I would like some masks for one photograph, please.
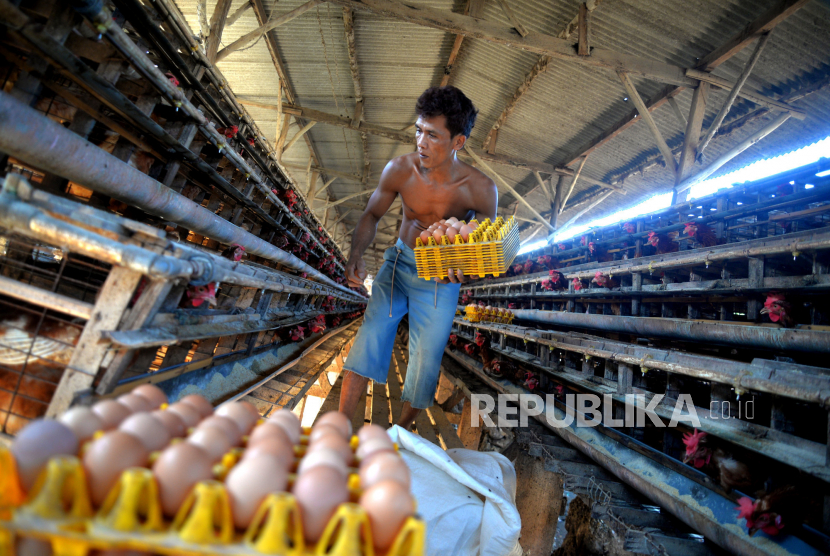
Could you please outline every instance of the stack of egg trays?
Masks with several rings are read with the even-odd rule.
[[[351,501],[340,505],[330,520],[321,538],[315,546],[307,546],[304,540],[298,505],[290,493],[271,494],[261,504],[249,528],[241,536],[234,528],[227,491],[221,480],[202,481],[196,485],[171,522],[163,520],[155,479],[151,471],[145,468],[126,469],[96,513],[89,498],[85,474],[80,459],[73,456],[58,456],[49,461],[28,498],[20,488],[14,459],[8,448],[0,445],[0,556],[14,556],[15,538],[19,536],[50,542],[54,556],[85,556],[92,550],[134,550],[166,555],[189,556],[223,555],[236,556],[423,556],[425,549],[426,525],[416,515],[407,519],[389,551],[382,555],[374,551],[368,515],[356,502],[360,495],[359,480],[355,470],[348,476]],[[241,456],[242,450],[235,447],[217,464],[214,475],[222,479]],[[295,466],[305,452],[309,429],[305,429],[300,445],[295,448]],[[358,443],[356,435],[350,443],[355,450]],[[289,485],[293,485],[294,475],[289,476]]]
[[[451,244],[448,237],[444,236],[440,245],[431,237],[428,245],[424,245],[420,238],[416,239],[415,257],[418,276],[427,280],[434,278],[447,278],[447,269],[461,269],[465,275],[483,277],[489,274],[497,277],[507,271],[518,253],[520,244],[518,227],[512,215],[506,222],[499,216],[494,223],[487,219],[471,234],[466,244],[460,235],[456,235],[455,243]]]

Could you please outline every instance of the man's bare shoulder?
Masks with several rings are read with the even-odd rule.
[[[418,160],[416,152],[413,152],[393,158],[388,162],[384,171],[396,175],[411,172]]]
[[[468,173],[469,182],[474,188],[489,191],[495,189],[496,185],[492,179],[478,169],[462,161],[458,161],[464,165],[465,169]]]

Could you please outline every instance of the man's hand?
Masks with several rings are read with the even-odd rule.
[[[447,269],[448,278],[440,279],[435,278],[434,280],[444,284],[449,283],[463,284],[468,282],[470,278],[464,275],[463,270],[459,269]]]
[[[367,276],[367,274],[364,261],[362,257],[358,257],[354,258],[350,258],[345,268],[345,272],[349,287],[360,287],[364,285],[364,281]]]

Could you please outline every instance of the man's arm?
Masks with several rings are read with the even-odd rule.
[[[362,286],[367,275],[363,259],[363,255],[368,247],[373,241],[376,235],[378,222],[385,215],[398,193],[395,185],[398,181],[392,178],[396,171],[394,160],[389,162],[382,173],[378,187],[370,197],[366,207],[358,222],[352,237],[350,256],[345,269],[349,286],[354,287]]]

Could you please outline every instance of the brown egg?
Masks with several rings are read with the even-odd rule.
[[[439,228],[434,231],[432,235],[436,242],[440,245],[441,243],[441,238],[445,235],[443,231]]]
[[[394,445],[389,438],[376,437],[363,442],[359,443],[356,453],[357,458],[362,462],[368,459],[373,455],[379,452],[394,452]]]
[[[233,402],[231,403],[226,403],[220,406],[215,410],[215,414],[221,416],[231,419],[240,429],[243,435],[248,434],[258,420],[242,402]]]
[[[133,412],[125,405],[113,400],[109,399],[98,402],[92,406],[92,410],[103,422],[103,426],[106,431],[116,427]]]
[[[95,506],[100,506],[109,492],[118,481],[122,472],[131,467],[142,467],[147,465],[149,452],[140,439],[133,435],[123,431],[115,430],[107,433],[90,445],[83,457],[83,465],[86,473],[91,500]]]
[[[349,441],[346,440],[336,432],[333,431],[319,437],[314,441],[309,444],[307,454],[324,448],[333,450],[339,454],[347,465],[351,465],[354,457]]]
[[[267,454],[278,458],[285,469],[288,470],[293,466],[294,460],[294,453],[293,446],[290,442],[287,436],[283,432],[281,437],[273,436],[262,438],[253,446],[249,445],[243,453],[243,459],[247,459],[258,456],[262,454]]]
[[[461,228],[462,226],[467,225],[462,221],[456,221],[452,226],[456,231],[457,233]]]
[[[91,438],[95,432],[104,429],[104,424],[102,419],[94,412],[90,408],[82,406],[76,406],[68,410],[59,417],[58,421],[69,427],[74,432],[80,443],[84,442]]]
[[[192,406],[200,415],[203,418],[207,417],[213,413],[214,409],[211,403],[207,399],[200,395],[196,394],[190,394],[177,401],[179,403],[183,403]]]
[[[421,241],[424,245],[428,244],[429,237],[431,236],[431,232],[427,230],[425,230],[421,232],[419,236]]]
[[[201,448],[210,456],[212,461],[216,462],[226,453],[229,451],[232,446],[231,440],[221,427],[215,425],[204,427],[198,427],[192,434],[187,437],[186,442]]]
[[[330,434],[334,434],[341,437],[345,438],[340,429],[329,422],[330,423],[317,423],[312,429],[309,436],[309,444],[314,444],[318,439]]]
[[[148,451],[156,451],[160,450],[169,444],[171,436],[164,424],[155,416],[151,413],[136,413],[129,417],[119,425],[119,430],[132,434],[142,441]]]
[[[300,511],[303,532],[306,542],[312,544],[318,541],[330,519],[339,505],[348,501],[349,495],[345,479],[340,472],[327,466],[317,466],[300,475],[296,481],[292,491],[297,501]]]
[[[288,476],[283,464],[278,458],[268,454],[262,454],[255,457],[244,459],[232,468],[225,481],[230,503],[233,520],[236,527],[243,530],[248,527],[261,503],[270,493],[285,492]]]
[[[322,448],[306,454],[301,460],[297,471],[300,476],[316,466],[322,465],[334,468],[341,473],[345,480],[349,473],[348,467],[340,454],[332,449]]]
[[[349,439],[352,435],[352,427],[351,420],[344,414],[337,411],[331,411],[319,417],[315,423],[315,427],[320,425],[329,424],[335,426],[340,430],[344,438]]]
[[[444,222],[449,226],[451,226],[458,222],[458,219],[455,217],[450,217]]]
[[[159,488],[159,498],[163,513],[168,517],[173,517],[195,484],[201,481],[213,479],[212,470],[212,461],[204,450],[192,444],[185,442],[181,442],[165,449],[156,461],[152,469]]]
[[[281,409],[269,416],[268,422],[281,426],[288,435],[293,444],[298,444],[300,440],[301,430],[301,423],[298,417],[291,411],[285,409]]]
[[[360,444],[364,443],[370,439],[375,438],[381,438],[386,440],[392,445],[392,441],[387,432],[383,427],[375,424],[369,424],[359,428],[356,432]]]
[[[131,393],[144,397],[151,402],[152,409],[158,409],[163,404],[168,402],[168,398],[160,388],[152,384],[142,384],[133,389]]]
[[[456,235],[458,234],[458,232],[455,228],[451,227],[447,230],[446,234],[451,244],[454,243]]]
[[[408,489],[396,481],[387,480],[378,483],[365,490],[359,500],[359,504],[367,513],[370,521],[374,545],[378,550],[385,551],[391,546],[405,521],[408,517],[414,514],[415,508],[414,501]]]
[[[459,228],[459,232],[465,241],[465,242],[469,240],[469,235],[472,233],[473,229],[468,225],[463,225]]]
[[[238,446],[242,440],[242,435],[236,424],[229,418],[216,415],[211,415],[199,423],[196,428],[196,431],[204,427],[216,426],[222,429],[230,441],[232,446]]]
[[[74,432],[65,424],[49,419],[38,419],[31,422],[17,434],[11,446],[11,452],[15,460],[21,485],[25,491],[30,491],[41,471],[52,457],[60,455],[77,455],[79,448],[79,443]]]
[[[255,427],[252,431],[248,439],[247,445],[249,448],[264,440],[275,438],[283,442],[290,447],[294,445],[283,427],[278,424],[271,421],[265,421],[265,422]]]
[[[359,472],[361,489],[365,490],[384,480],[393,480],[400,483],[409,491],[411,484],[411,477],[409,469],[403,459],[395,453],[387,452],[376,453],[363,465],[361,465]]]
[[[186,427],[195,427],[201,419],[200,413],[192,405],[182,402],[178,402],[169,406],[166,410],[175,414],[182,419]]]
[[[177,413],[166,410],[157,410],[150,413],[154,416],[158,418],[168,431],[172,438],[177,438],[184,437],[186,433],[187,427],[184,421]]]
[[[469,224],[470,228],[474,231],[480,227],[480,223],[479,223],[476,221],[471,221]]]
[[[130,393],[119,397],[117,401],[130,409],[132,413],[145,412],[151,411],[153,409],[151,402],[145,397]]]
[[[440,224],[444,224],[448,221],[445,219],[441,219],[439,220]]]

